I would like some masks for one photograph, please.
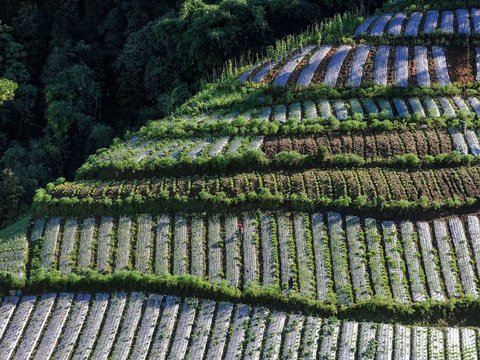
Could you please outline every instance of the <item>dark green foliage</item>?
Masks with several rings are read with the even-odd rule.
[[[147,120],[164,117],[202,87],[207,82],[238,65],[231,62],[225,69],[226,59],[243,57],[244,61],[257,61],[251,54],[263,51],[280,38],[293,33],[299,33],[314,23],[357,6],[363,10],[363,2],[346,1],[340,4],[325,0],[311,0],[287,1],[283,0],[161,1],[136,0],[132,1],[92,1],[48,0],[40,2],[7,0],[0,2],[0,169],[9,168],[19,180],[25,191],[22,204],[27,204],[38,187],[59,176],[73,177],[74,172],[90,154],[100,147],[108,146],[115,135],[121,136],[129,129],[136,129]],[[368,0],[365,5],[372,8],[381,2]]]
[[[11,290],[15,290],[24,288],[25,284],[25,279],[21,278],[16,275],[9,272],[1,271],[0,272],[0,293],[5,294],[9,292]]]
[[[9,168],[3,170],[0,176],[0,228],[4,227],[8,224],[12,223],[22,215],[27,209],[25,202],[25,191],[19,179]]]
[[[480,309],[480,300],[469,297],[456,298],[445,301],[426,300],[422,302],[403,304],[389,300],[381,299],[374,299],[347,306],[339,307],[317,300],[309,299],[296,292],[286,294],[276,287],[263,287],[256,285],[250,285],[241,291],[222,283],[215,284],[190,275],[174,276],[167,274],[158,276],[131,271],[126,271],[109,274],[102,274],[91,271],[83,275],[73,274],[63,275],[57,271],[47,271],[40,269],[33,273],[26,286],[26,292],[35,293],[69,291],[75,292],[138,291],[184,296],[192,296],[219,301],[250,304],[278,310],[297,311],[322,317],[335,316],[341,319],[349,319],[354,318],[358,321],[366,321],[413,324],[450,325],[474,326],[478,325],[478,316]],[[0,290],[21,287],[22,282],[7,274],[0,274]]]

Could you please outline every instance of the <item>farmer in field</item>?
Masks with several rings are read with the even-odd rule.
[[[293,291],[294,287],[294,280],[292,276],[291,275],[288,281],[288,288],[289,292]]]
[[[238,235],[241,241],[242,239],[243,241],[243,231],[244,233],[243,223],[239,222],[238,225]]]

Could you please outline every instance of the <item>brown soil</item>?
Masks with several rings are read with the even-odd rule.
[[[350,135],[345,135],[341,137],[342,143],[342,151],[344,151],[346,153],[353,153],[354,150],[352,149],[354,148],[352,138]]]
[[[459,169],[458,174],[459,176],[462,180],[465,188],[467,192],[471,194],[477,191],[475,182],[472,177],[471,173],[465,169]]]
[[[376,137],[381,140],[381,142],[387,141],[389,143],[390,149],[390,154],[396,153],[394,154],[404,153],[404,145],[402,140],[400,136],[388,136],[388,139],[384,139],[381,137],[386,136],[381,134]]]
[[[410,200],[418,198],[417,197],[417,192],[415,189],[413,192],[409,190],[413,187],[413,182],[409,173],[407,172],[403,172],[399,174],[399,179],[401,183],[406,191],[406,199]]]
[[[365,139],[365,158],[372,158],[377,157],[377,148],[375,140],[373,136],[367,136]]]
[[[354,186],[349,186],[350,189],[349,194],[352,198],[357,198],[362,192],[360,185],[354,173],[352,172],[343,172],[343,176],[347,184],[357,184]]]
[[[399,133],[399,137],[402,142],[403,150],[406,153],[417,153],[417,149],[416,144],[411,131],[406,131]]]
[[[432,131],[430,132],[426,132],[425,134],[426,140],[427,138],[429,152],[441,153],[440,147],[441,147],[440,141],[438,138],[437,132],[436,131]]]
[[[450,169],[443,169],[442,174],[445,174],[439,178],[446,180],[442,181],[437,181],[439,186],[440,191],[445,194],[449,191],[451,195],[443,195],[447,198],[452,197],[456,195],[462,199],[464,198],[463,187],[460,180],[455,177],[455,173],[450,171]]]
[[[287,86],[295,86],[297,80],[300,73],[303,69],[308,63],[310,59],[313,54],[317,49],[315,48],[303,58],[301,62],[297,64],[296,68],[295,68],[287,82]]]
[[[291,175],[292,185],[291,191],[294,193],[298,194],[303,193],[305,192],[305,188],[303,178],[302,173],[295,173]]]
[[[442,175],[435,177],[435,182],[437,186],[437,188],[442,189],[443,196],[447,197],[445,198],[450,198],[454,196],[456,194],[450,192],[450,188],[446,187],[441,188],[440,184],[444,183],[444,180],[442,180]]]
[[[341,137],[345,135],[343,135],[338,133],[332,133],[327,135],[329,139],[332,154],[337,154],[342,153],[342,142]]]
[[[369,53],[366,61],[364,67],[362,78],[362,86],[366,86],[372,84],[373,84],[374,78],[374,62],[376,55],[376,47],[373,47]]]
[[[447,48],[446,53],[447,66],[451,81],[461,83],[463,84],[475,82],[475,78],[472,63],[472,53],[473,55],[473,59],[475,58],[474,53],[475,49],[468,50],[467,48],[460,46],[455,46]]]
[[[356,47],[352,47],[352,48],[349,52],[345,60],[342,65],[337,81],[337,85],[344,85],[347,83],[352,65],[354,56],[356,52],[357,48]]]
[[[309,173],[305,173],[304,176],[303,180],[305,185],[305,190],[306,192],[309,197],[313,197],[317,195],[316,193],[317,191],[316,180],[314,176],[313,176]]]
[[[390,48],[388,61],[387,68],[387,84],[390,85],[394,85],[395,83],[395,58],[396,48],[395,46],[391,46]]]
[[[384,172],[385,176],[389,185],[390,185],[390,189],[394,198],[403,199],[405,199],[407,196],[406,192],[400,180],[396,174],[389,172]]]
[[[438,83],[438,77],[437,77],[435,64],[431,47],[428,47],[427,50],[428,56],[427,54],[428,61],[428,65],[430,80],[432,84],[437,83]]]
[[[378,171],[371,171],[369,172],[372,179],[372,181],[376,188],[379,195],[383,196],[385,200],[389,200],[391,199],[391,195],[390,190],[383,177],[380,169],[375,169]]]
[[[416,85],[417,81],[416,80],[416,67],[414,59],[415,59],[414,52],[414,47],[410,46],[408,50],[408,61],[409,73],[408,84],[411,85]]]
[[[414,134],[416,141],[418,151],[417,149],[417,151],[420,156],[426,155],[428,152],[428,145],[423,131],[416,131]]]
[[[437,134],[439,140],[440,148],[440,153],[445,153],[453,151],[453,146],[451,138],[447,132],[438,129]]]
[[[444,180],[439,182],[442,192],[446,193],[446,192],[450,190],[450,194],[458,194],[460,198],[461,197],[459,192],[461,188],[457,183],[451,173],[447,172],[448,171],[443,171],[440,180]],[[444,183],[444,186],[440,185]]]
[[[333,55],[336,51],[337,47],[333,46],[330,50],[325,57],[320,63],[312,78],[312,84],[318,83],[322,83],[329,63]]]
[[[369,175],[369,172],[364,170],[359,170],[357,173],[361,183],[362,183],[364,191],[364,195],[365,195],[370,198],[375,197],[378,195],[376,190]]]
[[[424,172],[423,175],[425,179],[425,183],[429,184],[429,189],[434,199],[440,199],[444,197],[444,195],[438,187],[438,185],[435,178],[432,176],[433,174],[429,172]]]
[[[359,156],[364,156],[365,152],[365,144],[363,140],[363,135],[354,133],[356,134],[352,134],[353,149],[352,152],[361,155]]]
[[[413,188],[410,189],[410,191],[417,191],[417,198],[422,196],[426,196],[431,198],[431,195],[429,191],[429,186],[425,186],[423,178],[422,173],[417,171],[414,171],[410,173],[412,182],[413,182]]]
[[[247,79],[248,80],[250,80],[254,78],[256,74],[258,74],[263,67],[269,62],[267,61],[261,64],[256,68],[254,70]]]
[[[336,198],[343,196],[348,195],[348,193],[344,187],[339,185],[344,183],[344,182],[341,177],[341,175],[339,171],[330,171],[329,173],[331,177],[332,181],[334,185],[335,191],[333,195]]]
[[[314,172],[308,172],[308,176],[315,179],[315,184],[317,184],[316,188],[317,188],[318,193],[329,194],[333,193],[332,187],[332,183],[330,177],[322,177],[318,176],[318,173]]]
[[[272,189],[272,192],[276,192],[276,182],[274,176],[271,174],[266,174],[265,176],[264,174],[263,181],[264,187],[271,189]]]
[[[171,197],[181,188],[189,188],[184,194],[192,199],[197,199],[199,189],[204,189],[210,192],[223,191],[229,196],[240,194],[247,194],[250,190],[258,191],[260,186],[269,188],[273,193],[280,192],[286,195],[296,192],[308,191],[309,196],[316,197],[321,195],[332,196],[340,196],[344,194],[355,196],[360,193],[365,194],[368,201],[378,200],[377,196],[385,200],[400,200],[406,197],[410,200],[418,200],[419,196],[426,196],[428,201],[444,200],[455,195],[462,199],[469,197],[478,197],[480,193],[480,166],[473,166],[441,169],[412,171],[376,168],[347,170],[334,170],[314,169],[292,173],[279,171],[267,174],[249,173],[234,176],[226,175],[203,177],[187,177],[154,179],[150,182],[139,182],[134,186],[120,182],[103,183],[95,187],[90,184],[68,184],[51,191],[57,197],[66,194],[78,194],[82,187],[89,188],[91,193],[98,189],[101,194],[97,201],[103,198],[107,190],[112,189],[112,194],[119,194],[118,197],[144,193],[147,188],[151,190],[158,187],[157,183],[161,183],[160,188],[169,189]],[[154,194],[146,194],[147,198]]]
[[[264,78],[263,82],[267,83],[271,83],[276,77],[279,71],[281,70],[291,57],[299,53],[299,50],[298,50],[288,54],[285,58],[275,65]]]
[[[376,136],[377,148],[377,152],[379,156],[383,158],[387,157],[391,154],[389,141],[384,141],[387,140],[387,137],[380,137]]]
[[[325,143],[323,136],[317,143],[311,136],[303,141],[303,151],[306,153],[317,153],[318,151],[318,147],[322,146],[326,146],[326,141]]]
[[[318,135],[279,137],[268,137],[266,138],[262,149],[269,158],[273,158],[278,152],[294,150],[302,154],[317,155],[320,147],[326,146],[330,154],[346,154],[351,153],[363,157],[367,160],[371,160],[377,157],[386,158],[407,153],[413,153],[419,156],[432,155],[436,155],[453,151],[450,136],[443,130],[428,129],[426,130],[407,130],[398,132],[384,132],[375,134],[371,133],[358,133],[351,135],[334,132],[327,134]]]

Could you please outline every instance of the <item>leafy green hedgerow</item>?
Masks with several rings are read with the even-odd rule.
[[[464,297],[442,301],[427,300],[423,302],[403,304],[391,301],[375,299],[346,306],[339,307],[316,300],[306,298],[297,292],[286,293],[275,287],[263,287],[256,285],[251,285],[241,291],[222,283],[212,283],[190,275],[177,276],[167,275],[157,276],[131,271],[127,271],[110,274],[102,274],[92,271],[82,275],[73,274],[63,275],[56,271],[48,271],[41,269],[34,272],[25,287],[26,292],[35,293],[69,291],[75,292],[136,291],[142,291],[148,293],[158,293],[182,296],[191,296],[219,301],[225,301],[237,303],[245,303],[279,310],[294,311],[325,317],[334,316],[343,319],[349,319],[354,318],[358,321],[395,322],[415,324],[446,325],[462,324],[462,326],[475,325],[480,321],[480,299],[474,299],[470,297]]]
[[[21,277],[17,275],[7,271],[0,271],[0,293],[5,294],[12,290],[23,289],[26,283],[25,277]]]
[[[370,98],[423,97],[428,96],[432,97],[462,95],[474,96],[479,94],[479,84],[475,83],[462,85],[454,84],[444,86],[437,84],[433,84],[429,87],[414,86],[404,87],[373,85],[357,88],[353,88],[346,85],[333,87],[317,83],[312,84],[307,87],[298,86],[274,87],[264,83],[251,83],[241,84],[233,79],[220,83],[208,85],[204,90],[182,105],[174,115],[178,117],[187,117],[196,116],[205,112],[226,111],[230,112],[235,111],[241,112],[266,106],[285,105],[301,101],[324,99],[331,100],[335,99]]]
[[[272,194],[268,189],[262,188],[256,192],[254,191],[234,197],[227,197],[221,192],[214,194],[203,192],[196,198],[178,194],[171,197],[165,194],[158,194],[154,197],[143,197],[139,195],[132,196],[124,200],[107,198],[97,201],[90,197],[84,198],[75,197],[71,198],[66,197],[53,199],[43,189],[38,191],[34,199],[33,211],[36,216],[79,216],[106,215],[119,216],[124,214],[129,215],[141,212],[156,214],[168,212],[198,212],[211,211],[221,213],[228,213],[232,211],[276,210],[282,208],[291,209],[297,211],[347,211],[353,214],[359,214],[367,216],[377,216],[380,210],[383,217],[396,218],[407,215],[415,216],[425,212],[435,213],[453,209],[462,209],[467,210],[480,205],[480,198],[467,197],[464,201],[457,197],[430,202],[427,198],[421,197],[415,201],[399,199],[399,200],[385,201],[383,197],[373,198],[366,198],[363,194],[354,199],[346,195],[335,199],[324,195],[315,198],[309,197],[306,193],[284,195],[280,193]]]
[[[383,168],[340,170],[311,169],[293,173],[281,171],[272,172],[244,173],[232,175],[151,178],[138,181],[89,181],[67,182],[61,179],[43,189],[38,190],[34,199],[34,211],[36,216],[83,216],[89,213],[93,215],[111,215],[132,214],[136,212],[163,213],[167,211],[177,211],[192,212],[213,211],[222,213],[234,210],[275,210],[280,208],[306,211],[331,209],[346,210],[364,214],[381,211],[383,215],[394,216],[418,213],[422,211],[437,211],[469,207],[479,204],[480,191],[478,174],[480,167],[476,165],[456,168],[445,168],[433,170],[418,170],[412,171]],[[437,179],[437,187],[450,190],[444,194],[424,192],[423,186],[433,178]],[[452,181],[456,181],[467,171],[473,175],[461,180],[464,186],[456,188],[451,187]],[[369,173],[375,175],[377,179],[375,185],[366,177]],[[415,179],[415,182],[401,180],[409,178]]]
[[[260,150],[250,150],[237,154],[228,154],[211,157],[200,157],[196,159],[184,158],[178,161],[170,158],[160,158],[150,162],[114,161],[98,164],[86,163],[76,172],[76,178],[80,180],[94,179],[105,180],[130,180],[165,175],[174,173],[178,176],[182,176],[198,174],[223,174],[259,170],[298,170],[316,167],[327,168],[349,168],[362,166],[379,167],[387,166],[394,168],[435,168],[447,166],[458,166],[480,163],[480,159],[470,155],[463,155],[457,151],[445,154],[419,156],[412,153],[383,158],[376,157],[367,159],[357,155],[348,153],[332,155],[328,151],[326,147],[321,147],[317,154],[301,154],[296,151],[283,151],[278,153],[272,158],[268,158],[266,154]]]
[[[220,119],[211,121],[207,123],[170,118],[152,122],[140,130],[138,134],[144,141],[177,138],[207,137],[212,135],[219,136],[288,135],[311,134],[321,134],[336,131],[347,134],[369,130],[376,132],[411,129],[416,129],[421,125],[425,125],[430,128],[443,129],[459,126],[461,121],[465,122],[470,129],[480,126],[480,119],[473,113],[467,114],[459,113],[457,118],[447,119],[443,117],[421,117],[414,114],[403,118],[389,118],[387,113],[382,112],[377,114],[370,114],[362,119],[355,115],[341,121],[333,116],[325,119],[320,117],[308,119],[301,119],[290,118],[284,123],[256,118],[250,119],[240,116],[229,123]],[[133,136],[129,134],[127,138]]]

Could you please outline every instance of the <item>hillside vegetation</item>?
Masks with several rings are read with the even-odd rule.
[[[82,160],[62,151],[72,171],[36,190],[28,216],[0,232],[0,358],[11,359],[380,359],[478,359],[480,352],[480,1],[391,1],[374,10],[365,7],[344,12],[333,3],[293,3],[278,13],[286,17],[288,7],[309,9],[309,19],[319,8],[332,9],[333,15],[301,32],[299,24],[290,35],[277,41],[259,37],[261,52],[222,62],[242,51],[218,54],[214,39],[221,37],[217,27],[199,49],[201,29],[231,5],[237,17],[223,25],[238,35],[230,45],[248,48],[252,40],[229,26],[262,28],[258,22],[250,24],[241,19],[245,11],[270,20],[272,6],[281,6],[281,2],[246,2],[182,3],[179,13],[168,13],[150,28],[131,33],[124,41],[146,51],[143,58],[130,48],[108,53],[115,59],[115,91],[98,103],[104,126],[119,131],[126,128],[107,121],[105,104],[110,100],[118,121],[134,126],[158,116]],[[63,86],[45,97],[67,95],[51,115],[56,126],[46,125],[53,137],[62,133],[69,146],[79,149],[66,135],[82,136],[72,118],[59,115],[87,97],[70,97]],[[156,38],[167,53],[175,38],[175,48],[193,62],[174,64],[187,92],[172,94],[179,89],[169,77],[152,69],[168,61],[154,52]],[[173,110],[173,102],[150,97],[153,83],[171,99],[199,91]],[[13,171],[7,169],[4,181],[13,189],[23,187]],[[4,209],[21,201],[11,193]],[[193,47],[184,42],[186,36],[196,39]],[[128,89],[130,104],[121,103]],[[91,9],[85,4],[80,13],[87,14]],[[228,49],[226,36],[219,48]],[[272,32],[280,24],[268,22]],[[90,72],[76,68],[80,77]],[[100,80],[99,94],[107,89]],[[108,12],[109,22],[119,18]],[[139,36],[151,30],[151,38]]]
[[[131,1],[49,0],[40,2],[32,1],[3,1],[0,5],[0,162],[0,195],[7,200],[5,208],[0,208],[0,226],[12,222],[28,208],[35,189],[60,176],[72,177],[76,169],[98,148],[108,146],[115,136],[122,137],[127,130],[136,129],[150,119],[164,117],[201,88],[204,83],[220,76],[227,59],[253,58],[278,39],[292,33],[298,33],[315,23],[357,5],[363,12],[364,2],[344,2],[339,6],[330,1],[299,0],[249,1],[228,0],[220,1]],[[370,0],[364,3],[367,8],[378,4]]]

